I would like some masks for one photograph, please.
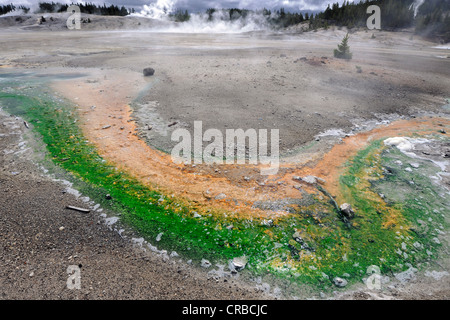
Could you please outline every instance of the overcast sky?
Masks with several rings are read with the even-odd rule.
[[[266,8],[271,9],[283,7],[291,11],[304,10],[324,10],[328,3],[338,2],[342,4],[343,0],[258,0],[179,0],[175,0],[177,8],[184,9],[188,9],[192,12],[203,11],[208,8],[235,8],[258,9]],[[141,9],[144,6],[157,1],[155,0],[90,0],[86,1],[66,0],[53,0],[55,2],[65,3],[78,2],[90,2],[102,5],[104,3],[108,4],[123,5],[129,8]],[[0,0],[0,4],[8,4],[12,3],[16,5],[23,4],[29,7],[36,8],[39,2],[51,2],[52,0]]]

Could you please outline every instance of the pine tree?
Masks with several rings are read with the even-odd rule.
[[[348,60],[352,59],[352,53],[350,52],[350,48],[348,44],[349,36],[348,32],[345,37],[343,39],[340,45],[338,45],[338,49],[335,49],[334,52],[334,57],[342,59],[346,59]]]

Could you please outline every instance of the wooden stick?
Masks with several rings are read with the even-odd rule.
[[[85,209],[71,206],[66,206],[66,210],[67,209],[78,211],[84,213],[90,213],[90,210],[89,209]]]

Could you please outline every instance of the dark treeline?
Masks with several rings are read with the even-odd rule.
[[[262,14],[270,25],[276,28],[284,28],[304,22],[308,22],[311,30],[333,26],[352,28],[365,27],[368,16],[366,10],[369,5],[378,5],[381,9],[382,29],[387,30],[393,30],[404,28],[415,27],[416,33],[441,40],[446,42],[450,41],[450,0],[427,0],[420,6],[416,17],[413,6],[414,0],[363,0],[353,3],[346,1],[341,5],[337,3],[330,4],[323,12],[312,14],[297,12],[286,12],[284,8],[273,12],[267,9],[256,11],[235,8],[229,9],[206,9],[208,20],[212,21],[214,14],[219,12],[222,19],[232,20],[244,19],[250,14]],[[80,9],[82,13],[102,15],[125,16],[136,11],[114,5],[96,5],[92,3],[85,4],[76,4]],[[40,2],[38,13],[66,12],[69,5],[52,2]],[[181,22],[189,21],[191,16],[188,10],[178,10],[168,16],[174,21]],[[12,4],[0,6],[0,15],[17,10],[22,10],[27,13],[31,10],[23,6],[17,7]]]
[[[266,18],[267,22],[275,28],[284,28],[304,22],[308,23],[311,30],[333,26],[352,28],[365,28],[368,16],[367,11],[368,6],[373,5],[379,6],[381,10],[382,30],[398,30],[398,29],[415,27],[416,33],[430,37],[436,38],[446,42],[450,41],[450,0],[428,0],[423,3],[415,16],[414,0],[360,0],[362,1],[353,3],[346,1],[341,5],[337,3],[330,4],[323,12],[315,13],[287,12],[284,8],[273,12],[267,9],[256,11],[235,8],[231,9],[217,9],[211,8],[206,10],[207,19],[210,21],[214,19],[214,15],[219,12],[222,14],[216,15],[222,19],[232,20],[244,19],[250,14],[261,14]],[[174,21],[182,22],[190,20],[190,13],[186,10],[179,10],[171,16]]]
[[[107,6],[106,4],[100,5],[96,5],[92,3],[88,3],[84,4],[76,3],[76,4],[80,9],[81,13],[101,15],[118,16],[125,16],[136,11],[133,8],[129,10],[123,6],[121,7],[114,5]],[[67,12],[69,5],[56,2],[40,2],[38,5],[39,9],[34,13],[54,13]],[[8,13],[14,11],[18,10],[22,10],[27,14],[31,9],[24,6],[19,6],[17,7],[12,4],[9,5],[4,5],[0,6],[0,15]]]
[[[223,14],[222,18],[233,21],[243,18],[245,19],[252,11],[244,9],[233,8],[229,9],[220,9],[210,8],[206,10],[206,14],[208,15],[208,21],[212,21],[213,19],[213,15],[217,13],[217,12],[221,12]]]
[[[229,9],[222,9],[208,8],[205,13],[208,21],[212,21],[214,19],[214,15],[220,12],[218,16],[222,19],[233,21],[241,19],[245,19],[248,15],[253,14],[259,14],[265,17],[267,21],[275,27],[286,27],[304,22],[304,21],[309,19],[309,15],[307,12],[305,16],[301,13],[296,12],[296,13],[287,12],[282,8],[279,10],[273,12],[265,8],[263,10],[255,11],[244,9],[233,8]],[[176,21],[181,22],[190,20],[190,15],[188,11],[177,10],[175,14],[169,15]]]
[[[179,22],[185,22],[190,20],[191,16],[188,11],[189,10],[181,10],[179,9],[172,13],[168,16],[174,21]]]
[[[10,12],[12,12],[18,10],[22,10],[26,13],[28,13],[30,10],[30,8],[26,8],[25,6],[21,5],[17,7],[12,4],[8,4],[10,5],[0,5],[0,15],[6,14]]]
[[[368,16],[366,12],[369,5],[377,5],[381,8],[381,13],[383,29],[394,29],[410,27],[414,24],[414,10],[412,6],[414,0],[373,0],[371,1],[361,1],[358,3],[351,3],[348,1],[344,2],[341,7],[338,2],[328,6],[325,11],[317,14],[311,19],[311,26],[313,29],[326,26],[326,24],[330,25],[345,26],[349,28],[360,27],[365,27]]]
[[[307,20],[309,20],[309,15],[307,12],[304,17],[302,13],[296,13],[286,12],[283,8],[275,12],[275,16],[271,18],[270,19],[269,21],[273,24],[279,27],[285,28],[294,25],[301,23]],[[264,9],[263,11],[266,15],[271,16],[272,16],[270,10],[268,10]]]
[[[125,16],[135,12],[133,8],[129,10],[123,6],[121,7],[114,5],[107,6],[106,4],[100,5],[96,5],[92,3],[81,4],[79,3],[74,4],[80,8],[81,13],[101,15],[118,16]],[[38,5],[39,9],[34,13],[56,13],[67,12],[69,5],[56,2],[40,2]],[[8,5],[4,5],[0,6],[0,16],[7,13],[18,10],[22,10],[27,14],[31,9],[21,5],[17,7],[12,4]]]
[[[450,0],[427,0],[419,9],[416,18],[416,32],[423,35],[433,37],[439,38],[445,42],[450,42]]]
[[[107,6],[106,3],[102,6],[91,3],[81,4],[83,3],[75,3],[80,9],[81,13],[101,15],[116,16],[125,16],[129,14],[135,10],[133,9],[129,10],[123,6],[119,8],[118,6],[114,5]],[[67,12],[69,5],[65,4],[58,3],[52,2],[39,2],[39,9],[37,13],[48,13],[63,12]]]
[[[360,27],[365,27],[368,16],[366,10],[369,5],[379,5],[381,12],[382,28],[386,30],[395,30],[401,28],[415,27],[418,34],[440,39],[445,42],[450,41],[450,0],[426,0],[420,7],[415,18],[413,4],[415,0],[373,0],[371,1],[362,1],[355,3],[344,2],[342,6],[337,3],[328,6],[326,10],[310,17],[310,29],[326,28],[332,25],[341,26],[345,26],[349,28]]]

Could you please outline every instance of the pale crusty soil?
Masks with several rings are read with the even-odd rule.
[[[62,32],[59,25],[54,28],[31,24],[24,28],[17,28],[2,20],[5,27],[0,33],[1,48],[0,67],[4,73],[21,69],[39,73],[80,72],[92,76],[84,83],[101,96],[103,88],[120,88],[125,81],[131,89],[126,103],[134,103],[138,92],[141,111],[137,123],[144,129],[146,125],[163,126],[164,135],[158,129],[146,134],[152,146],[168,151],[171,147],[170,132],[182,126],[192,130],[193,121],[202,120],[205,128],[256,128],[279,128],[281,132],[281,149],[287,153],[297,151],[321,132],[334,128],[349,130],[354,128],[354,121],[380,120],[380,115],[416,116],[426,112],[442,113],[450,77],[450,59],[443,57],[447,52],[433,48],[434,44],[420,39],[411,39],[408,33],[376,33],[377,39],[370,39],[371,34],[362,32],[350,36],[354,59],[349,62],[332,59],[332,52],[346,31],[333,30],[297,35],[270,35],[254,34],[232,35],[207,35],[158,34],[146,32],[103,32],[105,26],[74,32]],[[63,192],[63,186],[44,177],[25,156],[4,153],[0,175],[0,235],[1,239],[0,294],[2,299],[269,299],[254,288],[238,281],[208,280],[205,272],[135,249],[133,244],[105,226],[96,214],[82,215],[63,209],[67,205],[84,206],[75,197]],[[384,298],[407,299],[448,299],[448,277],[441,282],[425,281],[385,293]],[[13,121],[21,130],[11,130],[10,124],[0,126],[0,150],[18,150],[22,128],[20,120],[3,116],[1,121]],[[66,290],[67,267],[73,264],[82,264],[82,291]],[[335,298],[361,299],[374,297],[362,290]],[[156,75],[148,79],[137,77],[144,67],[155,67]],[[107,105],[101,105],[106,115],[116,112]],[[123,73],[113,79],[107,78],[109,71]],[[320,145],[313,153],[322,152],[331,145]],[[363,73],[356,73],[356,66],[361,66]],[[67,92],[67,98],[75,98]]]

